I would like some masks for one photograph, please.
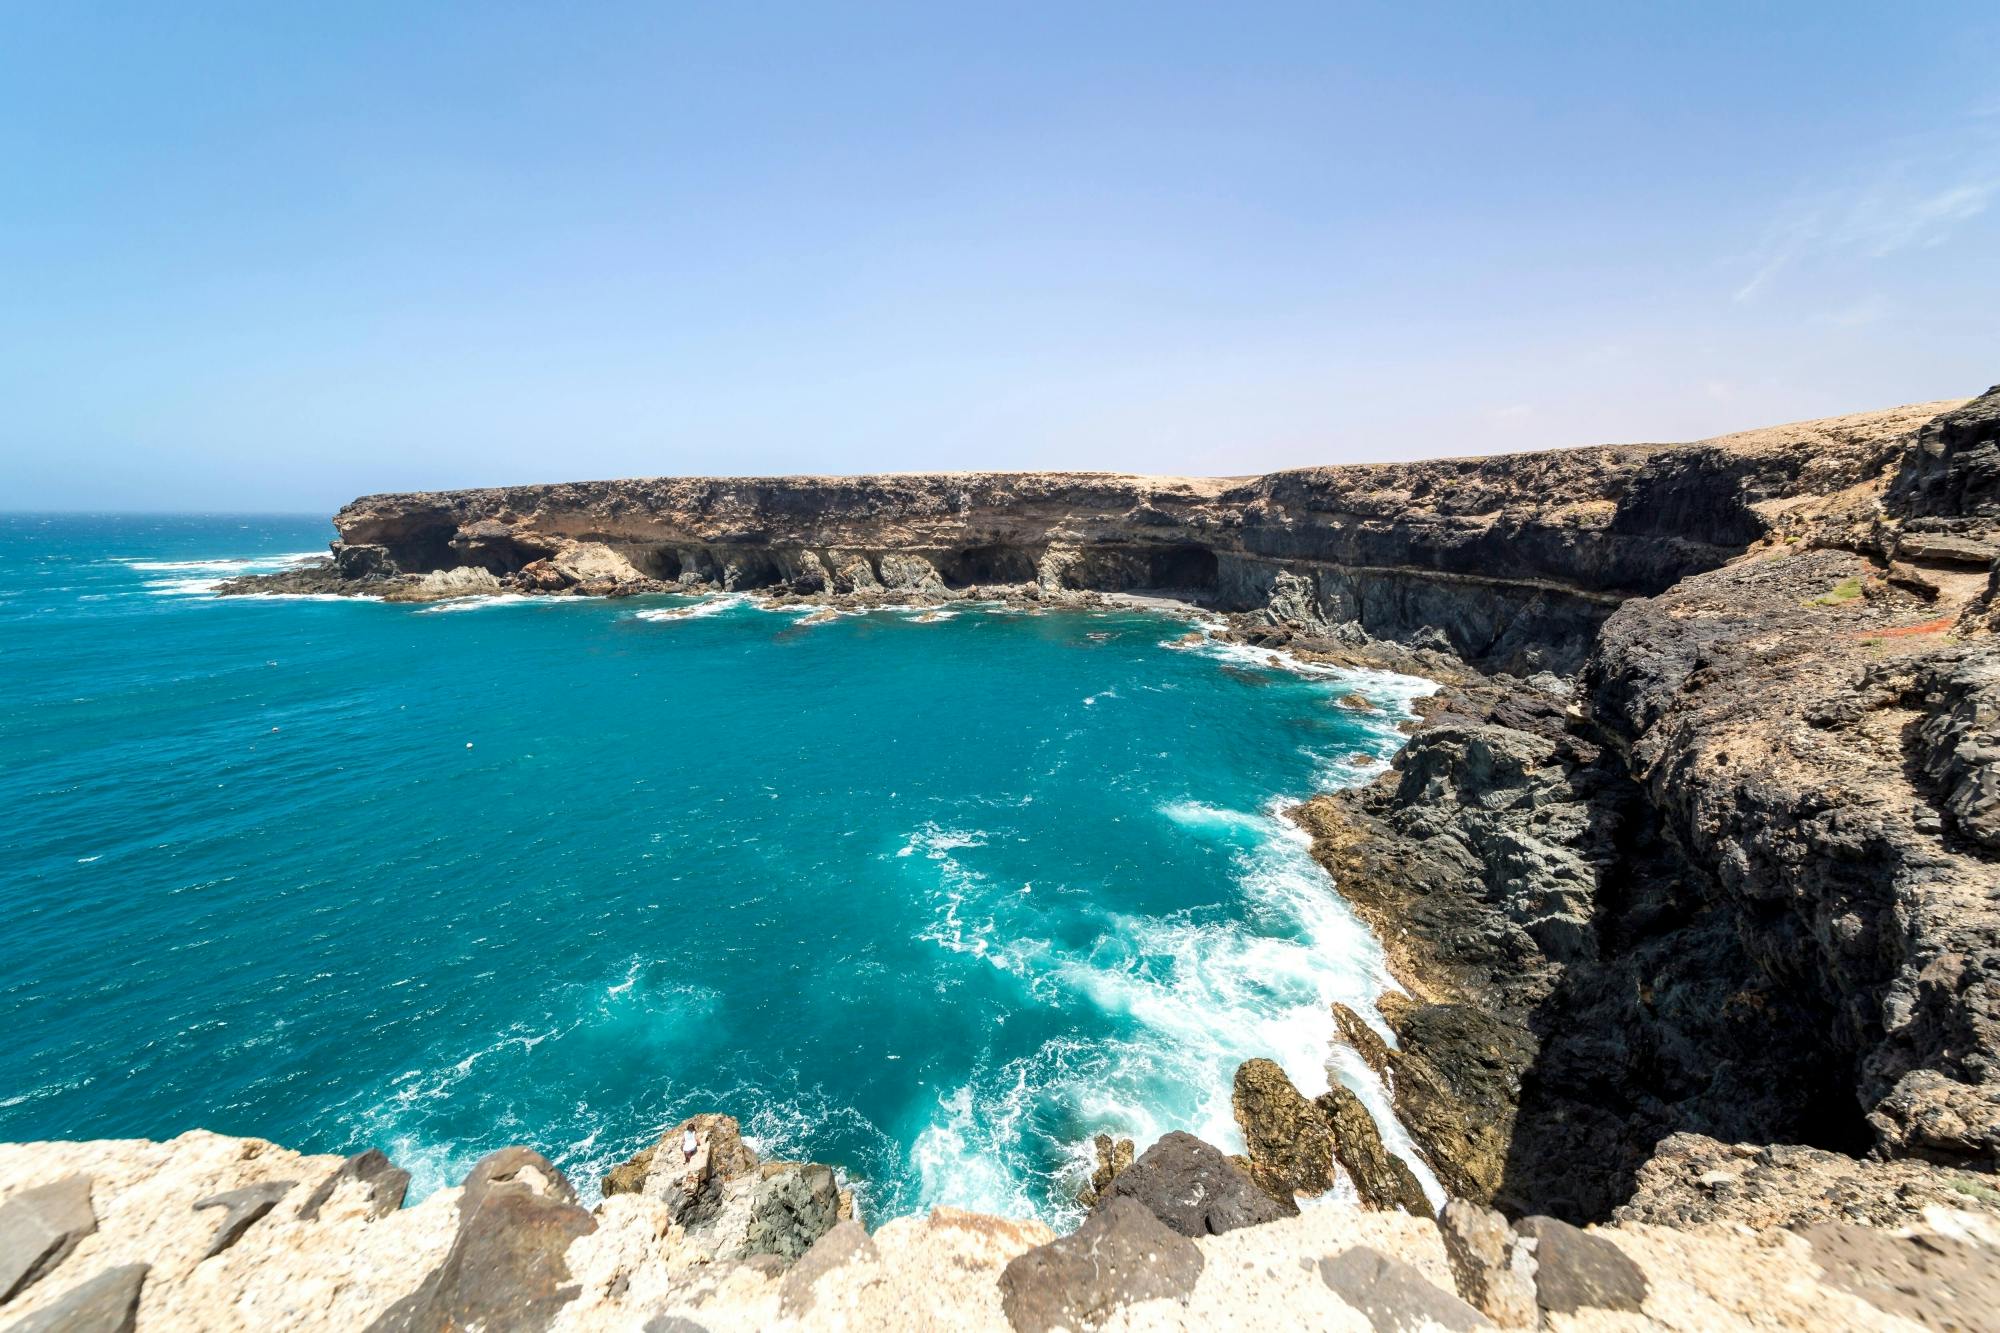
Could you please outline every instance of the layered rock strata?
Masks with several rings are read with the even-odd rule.
[[[1523,672],[1575,669],[1594,629],[1623,599],[1659,592],[1687,574],[1723,564],[1767,531],[1773,513],[1801,497],[1833,493],[1868,477],[1899,436],[1943,406],[1936,404],[1770,430],[1688,446],[1605,446],[1517,456],[1287,471],[1241,481],[1068,473],[624,480],[362,497],[334,516],[340,539],[329,563],[235,581],[226,592],[348,592],[417,600],[499,590],[612,594],[702,588],[869,600],[933,599],[999,592],[1057,600],[1088,592],[1166,591],[1225,611],[1258,611],[1311,628],[1343,627],[1438,648],[1486,666]]]

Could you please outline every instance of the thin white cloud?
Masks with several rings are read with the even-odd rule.
[[[1981,112],[1974,113],[1949,143],[1905,143],[1900,154],[1837,186],[1804,193],[1780,211],[1751,259],[1749,276],[1733,291],[1732,300],[1742,304],[1761,296],[1788,269],[1805,260],[1831,257],[1881,259],[1905,250],[1942,245],[1966,223],[1986,212],[2000,193],[2000,135]]]

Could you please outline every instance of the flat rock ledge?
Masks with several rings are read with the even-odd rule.
[[[1671,1227],[1638,1220],[1581,1229],[1547,1217],[1511,1223],[1488,1208],[1452,1199],[1438,1221],[1401,1210],[1322,1202],[1301,1210],[1275,1199],[1214,1146],[1173,1133],[1112,1175],[1080,1228],[1061,1238],[1043,1224],[943,1208],[865,1228],[851,1215],[829,1167],[759,1161],[726,1115],[689,1119],[614,1173],[603,1201],[587,1209],[557,1167],[529,1147],[505,1147],[479,1160],[461,1184],[402,1208],[403,1177],[383,1156],[305,1156],[266,1142],[195,1131],[173,1140],[0,1144],[0,1233],[14,1284],[0,1305],[0,1333],[184,1330],[658,1330],[872,1329],[1115,1330],[1312,1328],[1370,1333],[1406,1329],[1979,1329],[1995,1327],[2000,1228],[1991,1215],[1931,1205],[1921,1226],[1869,1227],[1831,1219],[1790,1230],[1723,1221]]]

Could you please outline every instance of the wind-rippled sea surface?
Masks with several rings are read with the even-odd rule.
[[[1146,610],[1025,615],[998,608],[844,615],[818,624],[741,599],[487,600],[418,607],[338,599],[215,599],[216,580],[324,550],[324,521],[257,517],[13,517],[0,524],[0,1139],[169,1136],[197,1126],[332,1153],[379,1145],[416,1175],[412,1197],[455,1181],[480,1154],[512,1141],[541,1147],[592,1194],[599,1173],[695,1110],[735,1113],[766,1153],[836,1163],[877,1218],[942,1203],[1068,1221],[1097,1130],[1149,1139],[1183,1127],[1234,1150],[1229,1078],[1245,1057],[1275,1057],[1309,1095],[1327,1086],[1333,999],[1365,1011],[1386,982],[1380,955],[1278,810],[1314,790],[1365,779],[1400,740],[1393,723],[1422,681],[1278,669],[1265,654],[1184,639],[1189,622]],[[1330,1072],[1359,1088],[1399,1143],[1366,1070],[1344,1057]],[[1335,703],[1353,689],[1383,707],[1361,714]]]

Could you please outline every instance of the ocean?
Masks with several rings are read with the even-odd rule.
[[[321,553],[332,531],[303,516],[0,516],[0,1139],[166,1137],[197,1127],[342,1154],[377,1145],[414,1174],[412,1199],[456,1181],[482,1153],[515,1141],[542,1149],[592,1198],[601,1172],[697,1110],[733,1113],[766,1156],[828,1161],[845,1173],[871,1221],[945,1204],[1070,1223],[1098,1130],[1149,1140],[1180,1128],[1237,1151],[1229,1079],[1244,1058],[1275,1058],[1309,1096],[1339,1077],[1364,1095],[1394,1148],[1407,1146],[1370,1074],[1333,1043],[1332,1000],[1367,1013],[1388,980],[1379,951],[1278,811],[1310,792],[1369,779],[1401,740],[1394,724],[1426,682],[1308,668],[1190,634],[1188,619],[1143,609],[1026,614],[998,606],[808,618],[731,596],[601,600],[501,598],[412,607],[338,598],[214,598],[218,579]],[[1336,704],[1353,690],[1380,706],[1363,714]]]

